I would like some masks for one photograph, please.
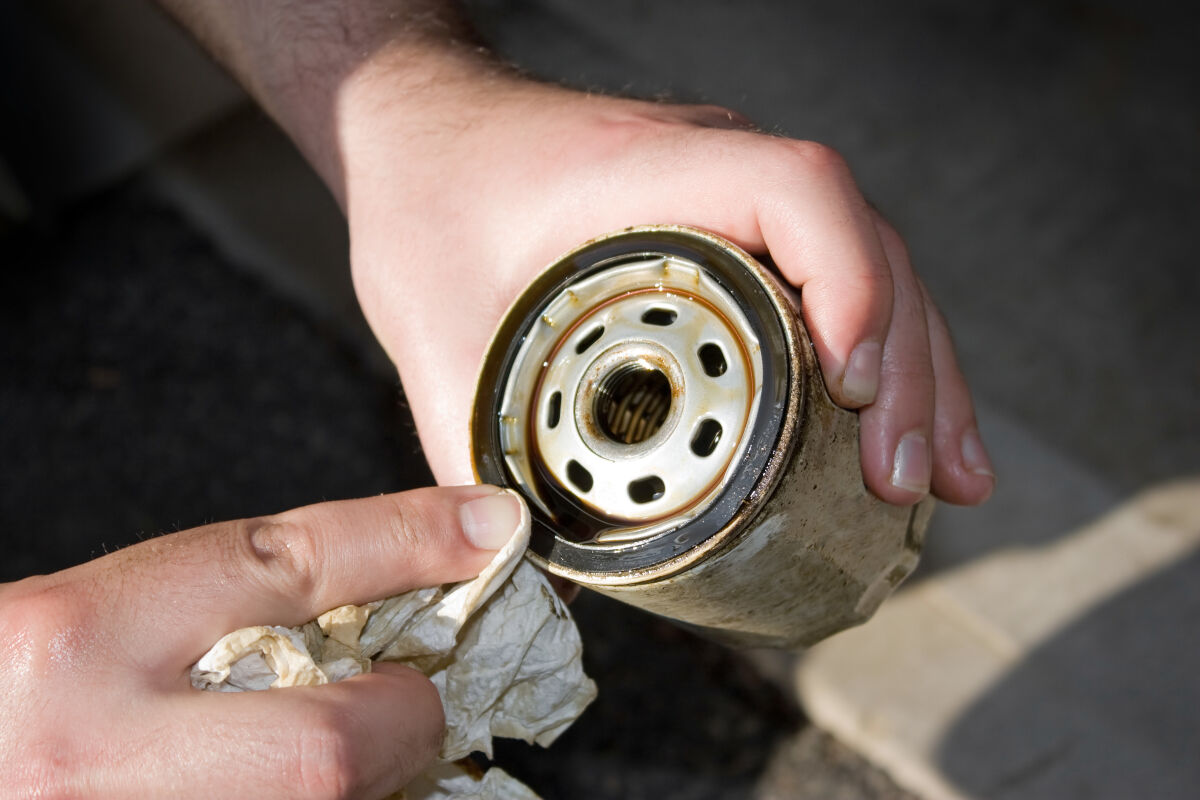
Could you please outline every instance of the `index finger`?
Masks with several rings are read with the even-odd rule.
[[[801,290],[801,308],[831,395],[839,405],[854,408],[873,403],[878,389],[883,346],[891,320],[894,290],[890,265],[866,200],[862,197],[844,160],[831,149],[812,142],[783,142],[793,153],[790,170],[759,200],[758,215],[763,239],[782,275]]]

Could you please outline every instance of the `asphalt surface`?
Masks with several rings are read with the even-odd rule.
[[[103,194],[43,225],[14,232],[3,243],[4,312],[0,320],[1,408],[0,438],[6,458],[0,510],[10,550],[0,566],[2,580],[58,569],[148,536],[217,520],[262,514],[322,500],[367,495],[431,481],[408,420],[398,413],[399,391],[368,373],[334,331],[323,328],[220,260],[214,249],[167,206],[132,187]]]

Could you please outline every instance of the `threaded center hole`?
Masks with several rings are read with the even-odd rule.
[[[601,383],[595,399],[595,417],[602,433],[614,442],[632,445],[646,441],[659,430],[666,419],[671,406],[672,397],[670,382],[663,372],[640,361],[634,361],[614,369]]]

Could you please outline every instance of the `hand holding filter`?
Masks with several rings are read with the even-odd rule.
[[[731,243],[704,231],[655,225],[594,239],[560,259],[534,280],[505,315],[484,359],[472,421],[472,461],[479,480],[515,487],[526,496],[534,516],[531,556],[551,573],[677,621],[722,641],[751,646],[804,646],[865,619],[915,566],[933,501],[906,508],[887,505],[864,488],[858,456],[858,416],[830,401],[808,338],[788,295],[762,265]]]

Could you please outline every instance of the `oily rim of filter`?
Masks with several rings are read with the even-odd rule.
[[[535,279],[507,312],[494,336],[483,361],[471,423],[471,456],[478,480],[519,489],[505,465],[501,443],[499,410],[507,377],[526,334],[539,318],[532,312],[575,283],[602,271],[633,261],[675,256],[698,265],[735,299],[761,344],[763,373],[760,406],[740,463],[726,486],[703,512],[679,527],[646,539],[610,548],[572,541],[556,534],[556,523],[539,510],[534,511],[530,550],[533,559],[552,573],[586,584],[629,584],[658,579],[684,568],[736,537],[742,524],[752,518],[770,496],[789,458],[800,416],[804,375],[799,350],[802,339],[791,304],[758,263],[738,247],[713,234],[684,226],[651,226],[630,229],[592,240],[562,258]]]
[[[671,507],[651,517],[625,518],[607,508],[596,506],[594,498],[573,492],[543,459],[537,428],[548,369],[578,329],[592,326],[592,319],[606,309],[640,297],[671,298],[697,304],[728,333],[746,379],[757,385],[761,376],[753,363],[762,357],[751,356],[738,325],[749,326],[744,319],[734,322],[713,301],[720,302],[731,312],[740,312],[735,299],[719,286],[714,287],[721,297],[709,299],[699,295],[701,278],[697,276],[695,290],[668,285],[655,277],[653,285],[645,284],[647,270],[659,275],[673,262],[660,256],[647,260],[627,261],[609,266],[591,278],[612,276],[617,284],[626,283],[623,287],[613,286],[617,294],[601,293],[601,299],[591,303],[579,316],[565,321],[565,329],[557,336],[544,360],[527,351],[523,344],[506,376],[501,393],[500,411],[512,409],[514,384],[524,382],[527,369],[542,360],[523,419],[519,452],[527,452],[527,459],[510,458],[511,429],[506,440],[502,424],[501,445],[505,454],[506,472],[523,491],[545,502],[547,498],[538,491],[538,483],[548,495],[569,496],[569,503],[590,520],[588,546],[620,547],[678,528],[712,501],[731,477],[730,467],[743,456],[749,441],[744,432],[757,413],[760,394],[751,388],[743,401],[741,425],[729,429],[734,446],[722,460],[706,462],[709,481],[685,504]],[[559,293],[531,313],[545,321],[549,309],[564,296]],[[580,291],[590,280],[572,280],[568,293]],[[686,266],[700,268],[689,261]]]
[[[540,316],[534,311],[575,282],[622,264],[674,255],[699,266],[737,301],[763,348],[761,413],[753,425],[744,454],[725,490],[696,518],[667,533],[613,549],[575,542],[555,534],[555,522],[539,512],[535,517],[531,551],[553,572],[586,583],[634,583],[681,568],[736,534],[738,525],[753,516],[773,490],[792,443],[802,395],[796,350],[796,323],[789,304],[756,263],[736,247],[712,235],[690,229],[664,227],[632,230],[591,242],[558,262],[532,284],[503,320],[484,365],[472,428],[474,465],[480,479],[511,486],[516,483],[506,469],[500,442],[500,400],[505,382],[524,337]]]

